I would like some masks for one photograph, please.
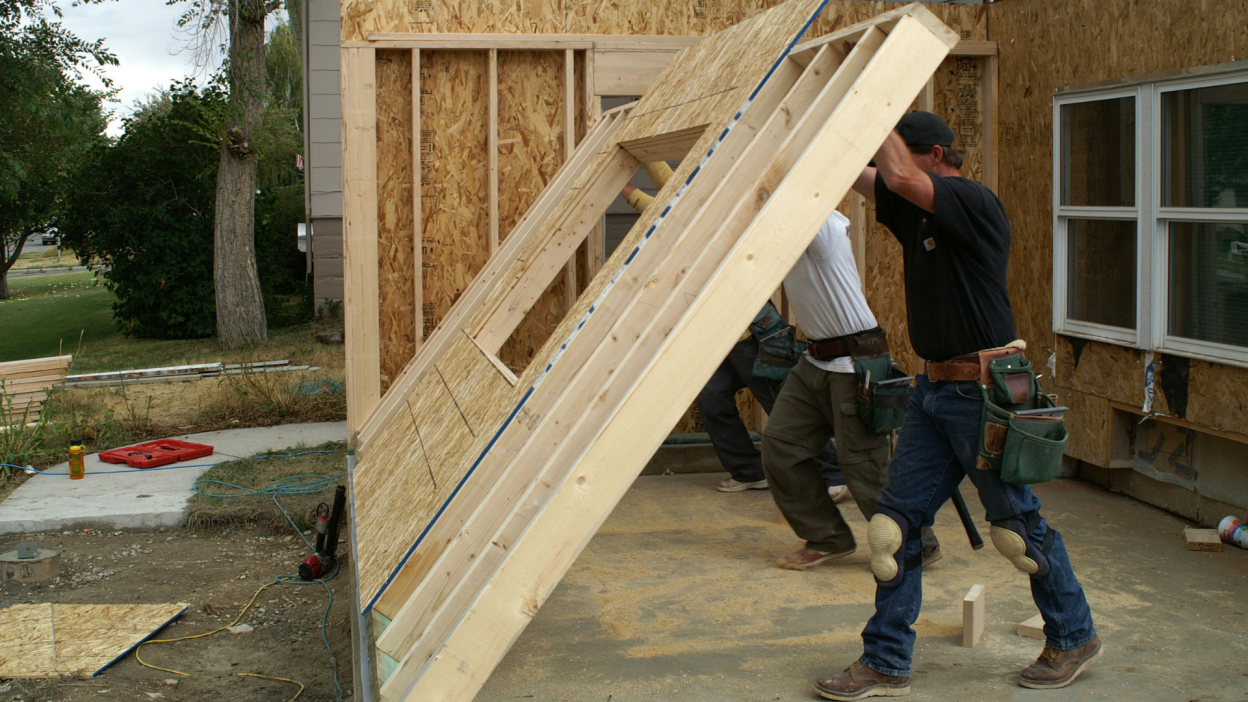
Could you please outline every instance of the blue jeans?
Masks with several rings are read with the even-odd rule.
[[[718,458],[725,469],[739,482],[757,482],[765,479],[760,453],[740,417],[735,398],[737,391],[748,387],[767,414],[772,413],[781,383],[753,375],[752,371],[758,352],[758,344],[752,336],[737,342],[706,384],[697,397],[698,408]],[[838,456],[833,442],[830,439],[816,462],[829,485],[845,485],[839,470]]]
[[[997,472],[975,468],[983,402],[976,382],[930,382],[926,376],[919,376],[890,466],[888,482],[878,504],[896,511],[909,521],[909,526],[932,526],[937,510],[948,500],[965,475],[975,485],[990,522],[1020,517],[1025,522],[1042,507],[1029,486],[1002,483]],[[876,587],[876,612],[863,630],[864,652],[860,662],[882,675],[910,676],[915,633],[912,627],[920,612],[922,596],[922,568],[907,570],[896,588]],[[1051,568],[1045,578],[1030,578],[1033,598],[1042,615],[1048,645],[1063,651],[1084,645],[1096,635],[1086,597],[1073,572],[1060,532],[1054,531],[1054,541],[1047,557]],[[1049,528],[1042,518],[1028,539],[1039,549]],[[919,553],[921,541],[908,539],[905,543],[907,559]]]

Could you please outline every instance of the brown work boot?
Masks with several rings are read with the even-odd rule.
[[[1035,663],[1023,670],[1019,682],[1021,686],[1034,689],[1055,689],[1067,686],[1090,664],[1101,656],[1103,648],[1097,635],[1092,640],[1080,647],[1064,651],[1060,651],[1047,644]]]
[[[844,551],[823,552],[804,547],[796,553],[783,558],[777,561],[777,568],[793,570],[805,570],[823,563],[852,554],[856,551],[856,546]]]
[[[816,680],[815,685],[818,694],[829,700],[846,701],[860,700],[869,697],[898,697],[908,695],[910,691],[910,678],[885,675],[877,672],[865,666],[859,661],[855,661],[840,675],[820,678]]]

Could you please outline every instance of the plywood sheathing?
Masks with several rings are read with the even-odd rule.
[[[489,255],[488,182],[488,97],[487,93],[488,55],[483,51],[421,51],[421,186],[424,329],[426,339],[487,260]],[[402,90],[402,86],[384,86],[384,90]]]
[[[378,223],[378,259],[381,374],[383,394],[415,352],[417,337],[415,299],[415,251],[413,241],[415,230],[413,202],[412,97],[412,67],[410,50],[377,51],[376,61],[377,83],[388,88],[378,93],[377,113]]]
[[[558,51],[499,51],[499,203],[500,239],[504,240],[565,160],[564,147],[565,123],[564,54]],[[499,356],[512,370],[521,371],[567,312],[564,276],[558,276],[550,285],[503,347]]]
[[[1013,236],[1009,275],[1009,289],[1019,333],[1029,344],[1029,356],[1043,364],[1054,351],[1058,362],[1057,385],[1092,397],[1143,407],[1143,355],[1114,345],[1087,342],[1075,370],[1072,346],[1052,333],[1052,93],[1062,87],[1220,63],[1248,55],[1248,5],[1241,2],[1206,0],[1161,0],[1149,3],[1099,2],[1092,0],[999,0],[988,8],[989,36],[1000,43],[1000,195],[1011,222]],[[1192,360],[1187,419],[1210,428],[1248,434],[1248,413],[1241,400],[1248,369]],[[1068,419],[1068,426],[1101,425],[1109,419],[1107,402],[1076,402]],[[1153,410],[1168,414],[1163,390],[1158,382]],[[1080,457],[1108,458],[1105,451],[1078,450]]]
[[[95,675],[177,617],[187,608],[187,604],[139,605],[82,605],[45,603],[12,606],[0,611],[0,678],[41,678],[78,675]]]

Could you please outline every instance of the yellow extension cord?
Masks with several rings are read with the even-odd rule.
[[[135,650],[135,657],[139,664],[147,668],[187,677],[194,677],[209,678],[214,676],[193,674],[149,664],[141,660],[139,653],[143,646],[150,644],[178,642],[206,637],[221,632],[238,623],[256,600],[260,593],[269,587],[280,583],[273,581],[264,585],[257,590],[245,607],[241,610],[236,618],[228,624],[209,632],[170,639],[149,640],[139,645]],[[294,702],[301,695],[305,688],[304,684],[291,679],[248,673],[232,673],[233,676],[258,678],[297,685],[299,689],[289,702]]]

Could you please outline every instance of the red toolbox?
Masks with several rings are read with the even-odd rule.
[[[214,448],[209,445],[166,439],[168,440],[153,441],[107,451],[99,453],[99,459],[104,462],[118,464],[124,463],[133,468],[151,468],[208,456],[214,453]]]

